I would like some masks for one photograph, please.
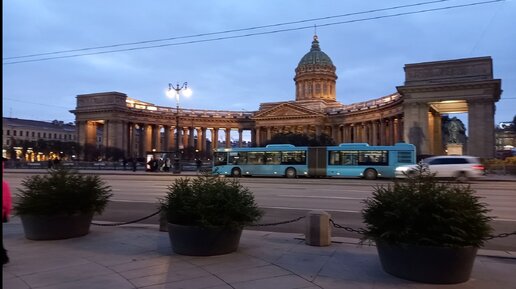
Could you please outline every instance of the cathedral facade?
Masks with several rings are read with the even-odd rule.
[[[70,111],[75,114],[79,143],[84,146],[95,144],[98,132],[102,133],[103,146],[122,150],[127,157],[143,157],[148,151],[174,151],[177,141],[180,148],[193,148],[202,155],[209,155],[219,144],[219,135],[224,134],[226,148],[231,145],[230,131],[238,131],[238,145],[242,145],[243,131],[250,131],[252,146],[262,146],[275,134],[291,132],[318,136],[324,133],[338,143],[367,143],[371,145],[391,145],[401,141],[415,144],[419,155],[443,155],[446,144],[442,144],[441,114],[467,112],[471,115],[468,119],[469,134],[467,154],[488,158],[494,157],[494,124],[495,102],[499,100],[501,92],[501,80],[493,78],[491,57],[483,57],[420,63],[405,65],[405,84],[397,87],[395,92],[372,100],[345,105],[336,100],[336,68],[329,56],[321,50],[317,36],[314,36],[310,51],[303,56],[295,70],[295,101],[262,103],[257,111],[250,112],[170,108],[158,106],[131,98],[121,92],[108,92],[78,95],[76,109]]]

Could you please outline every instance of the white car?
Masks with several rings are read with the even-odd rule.
[[[481,163],[479,158],[471,156],[434,156],[423,159],[421,163],[429,168],[431,173],[435,173],[437,178],[453,178],[459,181],[466,181],[469,179],[474,179],[482,177],[484,174],[484,167]],[[403,178],[407,176],[403,173],[409,174],[416,169],[416,165],[407,165],[405,166],[401,166],[396,168],[395,174],[397,178]]]

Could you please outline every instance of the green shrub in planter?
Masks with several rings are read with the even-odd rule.
[[[173,184],[169,186],[167,196],[160,200],[161,207],[166,213],[169,234],[174,252],[187,255],[214,255],[230,253],[237,249],[243,227],[259,220],[263,214],[255,202],[253,194],[239,183],[237,179],[222,178],[206,174],[193,178],[182,178],[175,180]]]
[[[239,228],[253,223],[261,218],[262,214],[255,202],[253,194],[246,188],[241,185],[236,179],[222,178],[216,176],[204,175],[194,178],[182,178],[178,179],[168,187],[168,192],[165,198],[160,201],[162,209],[166,210],[167,220],[170,223],[193,226],[210,227]]]
[[[468,185],[446,182],[439,182],[424,166],[420,165],[415,173],[409,174],[405,180],[398,180],[392,185],[376,187],[371,198],[365,200],[365,207],[362,212],[366,228],[365,237],[374,240],[381,239],[393,243],[407,243],[423,245],[452,247],[465,246],[472,246],[481,247],[491,232],[489,222],[491,218],[487,216],[488,210],[485,203],[480,202],[480,197],[474,195],[474,190]]]
[[[23,179],[18,195],[18,200],[14,205],[15,213],[21,217],[27,238],[39,240],[68,238],[83,235],[89,233],[89,225],[94,213],[102,213],[112,195],[110,186],[106,185],[99,176],[82,175],[75,170],[63,167],[59,167],[55,169],[50,169],[46,175],[34,175]]]
[[[479,197],[474,195],[473,189],[468,185],[446,182],[439,182],[435,177],[424,165],[419,164],[416,171],[406,176],[405,180],[397,180],[393,185],[379,186],[375,188],[372,196],[364,201],[365,205],[362,211],[363,219],[366,226],[364,234],[364,240],[368,239],[376,242],[384,270],[397,276],[413,280],[434,283],[458,283],[468,280],[477,248],[482,246],[492,230],[489,224],[491,218],[487,216],[488,210],[485,204],[481,202]],[[444,248],[471,251],[473,255],[461,260],[455,261],[439,259],[436,252]],[[467,263],[466,267],[459,276],[435,276],[436,280],[429,278],[429,272],[454,271],[446,264],[456,264]],[[387,260],[387,254],[380,251],[385,247],[390,251],[400,249],[407,259],[399,256],[394,256],[395,260]],[[415,247],[424,248],[427,253],[407,251],[408,247]],[[412,276],[402,270],[417,272],[419,266],[423,266],[419,276]],[[454,252],[450,255],[461,255],[462,253]]]

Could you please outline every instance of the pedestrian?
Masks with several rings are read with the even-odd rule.
[[[127,160],[124,156],[123,159],[123,169],[125,172],[127,164]]]
[[[202,161],[199,159],[197,159],[196,162],[197,172],[200,172],[202,165]]]
[[[2,180],[3,185],[2,192],[3,197],[2,204],[2,222],[4,223],[8,222],[9,218],[10,210],[11,210],[12,202],[10,188],[9,184],[3,179]],[[7,252],[3,244],[3,237],[2,239],[2,265],[6,265],[9,261],[8,257]],[[2,173],[3,175],[4,167],[4,162],[8,159],[4,158],[3,157],[2,168]]]
[[[170,158],[167,157],[165,161],[164,168],[165,172],[169,172],[170,170],[171,165],[171,161]]]
[[[132,158],[132,168],[133,172],[136,172],[137,168],[137,160],[134,156],[134,158]]]

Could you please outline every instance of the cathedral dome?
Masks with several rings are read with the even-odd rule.
[[[337,76],[335,72],[336,68],[327,54],[321,51],[317,35],[314,35],[311,50],[302,57],[295,71],[296,74],[294,78],[296,85],[296,101],[315,101],[336,102],[336,82]]]
[[[333,66],[332,60],[330,58],[327,54],[322,51],[321,50],[319,44],[318,38],[315,34],[310,51],[303,56],[300,61],[298,65],[298,67],[300,66],[317,64],[322,65],[329,65]]]

